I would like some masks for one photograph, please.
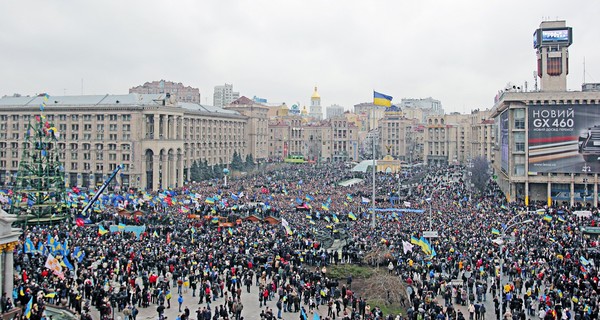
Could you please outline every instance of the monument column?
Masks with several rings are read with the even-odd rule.
[[[4,286],[3,288],[4,292],[11,293],[11,295],[13,291],[14,267],[14,253],[16,242],[12,242],[5,245],[5,252],[4,271],[3,275],[4,279]]]

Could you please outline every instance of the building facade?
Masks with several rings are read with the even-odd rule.
[[[252,100],[244,96],[242,96],[224,108],[228,110],[233,110],[247,117],[248,121],[246,130],[247,134],[247,148],[246,153],[251,154],[254,160],[258,162],[263,162],[267,160],[268,156],[268,114],[269,108],[260,104],[256,103]]]
[[[188,86],[184,86],[181,82],[177,83],[170,81],[166,81],[162,79],[158,81],[147,82],[142,85],[130,88],[128,93],[147,94],[166,94],[168,93],[175,97],[180,102],[201,103],[201,97],[199,89]]]
[[[357,161],[359,157],[358,129],[344,117],[339,117],[325,121],[315,122],[309,122],[300,116],[294,116],[283,117],[272,119],[269,124],[269,158],[276,160],[281,160],[290,155],[301,155],[306,159],[310,161],[320,162],[339,161]]]
[[[568,48],[572,42],[572,31],[564,21],[543,21],[534,34],[534,46],[536,50],[538,74],[542,90],[530,92],[517,91],[508,89],[498,95],[492,112],[495,123],[495,133],[496,137],[494,169],[498,179],[498,183],[507,196],[509,201],[522,201],[526,204],[537,201],[550,205],[559,204],[591,203],[596,208],[598,201],[598,176],[600,166],[600,92],[584,90],[596,86],[583,84],[583,91],[567,91]]]
[[[225,106],[238,99],[240,96],[239,92],[233,92],[233,84],[225,84],[223,85],[215,86],[213,96],[213,106],[220,108]]]
[[[342,116],[344,113],[344,108],[341,106],[334,104],[334,105],[327,107],[326,108],[326,119],[330,119],[335,117]]]
[[[124,187],[132,187],[142,189],[154,189],[182,186],[190,176],[190,168],[193,162],[206,160],[209,165],[230,163],[234,150],[243,155],[247,154],[248,118],[236,111],[190,103],[178,103],[173,97],[166,94],[131,94],[125,95],[81,96],[50,96],[46,109],[41,115],[39,107],[42,97],[3,97],[0,101],[0,184],[10,185],[14,180],[24,148],[32,147],[24,145],[24,139],[28,124],[38,116],[42,116],[58,130],[60,137],[55,146],[59,151],[59,159],[64,165],[67,186],[95,187],[101,184],[117,166],[122,164],[123,168],[114,183]]]
[[[391,106],[388,110],[385,117],[379,121],[380,144],[379,144],[383,149],[378,153],[391,156],[395,159],[408,162],[412,161],[414,149],[413,134],[413,129],[414,121],[405,118],[399,108],[395,106]]]

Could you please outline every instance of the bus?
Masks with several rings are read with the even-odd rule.
[[[302,155],[291,155],[284,159],[284,162],[289,163],[306,163],[306,161]]]

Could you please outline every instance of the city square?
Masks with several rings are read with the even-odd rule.
[[[1,39],[8,45],[0,53],[0,240],[0,318],[26,320],[192,320],[450,320],[599,319],[599,261],[600,84],[593,79],[599,65],[597,58],[598,3],[566,4],[553,0],[490,2],[418,2],[287,1],[162,3],[158,1],[49,3],[35,0],[0,4]]]

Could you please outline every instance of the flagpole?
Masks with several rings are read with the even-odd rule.
[[[375,174],[376,170],[375,151],[375,132],[373,129],[372,142],[373,165],[373,172],[372,176],[373,180],[372,187],[372,215],[371,228],[374,229],[375,227],[375,198]]]

